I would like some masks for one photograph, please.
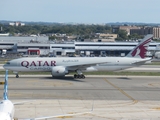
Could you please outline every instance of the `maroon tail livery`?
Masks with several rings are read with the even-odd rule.
[[[146,55],[147,50],[149,46],[149,42],[150,43],[152,39],[150,39],[154,36],[152,35],[149,35],[145,36],[145,37],[137,47],[130,52],[127,56],[128,57],[134,57],[144,59]]]

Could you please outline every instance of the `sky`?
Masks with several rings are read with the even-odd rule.
[[[140,23],[138,22],[147,23],[160,23],[160,0],[0,0],[0,20],[24,21],[31,22],[49,22],[70,23],[70,22],[77,23],[91,23],[100,24],[112,22],[135,22]]]

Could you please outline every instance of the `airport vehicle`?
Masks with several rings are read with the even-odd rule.
[[[20,102],[16,103],[12,103],[8,98],[8,70],[6,70],[5,78],[4,87],[3,99],[4,100],[0,101],[0,120],[14,120],[14,109],[14,105],[19,104],[25,103],[27,102],[31,102],[29,101]],[[85,114],[90,113],[93,111],[93,104],[92,107],[91,111],[87,112],[76,113],[70,114],[64,114],[60,115],[50,116],[35,118],[19,119],[18,120],[43,120],[52,118],[63,117],[72,116]],[[15,119],[16,120],[18,119]]]
[[[127,56],[123,57],[57,57],[53,58],[47,57],[40,58],[42,57],[23,58],[15,59],[8,62],[3,66],[4,68],[12,71],[15,73],[17,78],[19,77],[18,72],[21,71],[42,71],[51,72],[52,76],[55,77],[63,77],[71,72],[76,72],[79,74],[75,74],[74,77],[75,78],[85,78],[85,75],[84,77],[83,72],[97,71],[115,71],[133,67],[141,65],[146,63],[146,62],[151,60],[151,58],[146,58],[145,55],[147,51],[149,44],[153,35],[147,35],[141,41]]]

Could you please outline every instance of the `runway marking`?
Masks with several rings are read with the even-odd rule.
[[[61,119],[69,118],[73,118],[74,115],[71,114],[70,116],[61,116],[56,118],[63,118]]]
[[[93,115],[92,113],[93,118],[95,115],[97,117],[104,118],[108,120],[118,120],[114,118],[110,118],[106,116],[101,115],[103,116],[101,116],[94,113]]]
[[[52,86],[56,87],[63,86],[69,86],[73,85],[73,83],[67,82],[53,82],[55,83],[51,82],[46,82],[42,85],[45,86]]]
[[[152,83],[148,84],[149,86],[156,87],[160,87],[160,83]]]
[[[138,100],[135,99],[129,95],[120,88],[112,83],[106,79],[105,80],[106,82],[118,90],[124,95],[133,101],[133,105],[134,104],[138,103]]]
[[[152,108],[159,111],[160,111],[160,107],[156,107],[158,108]]]
[[[67,86],[65,85],[70,86],[74,84],[70,82],[65,82],[53,81],[55,82],[51,81],[45,81],[45,83],[42,83],[37,80],[30,80],[25,82],[32,83],[34,83],[31,85],[37,85],[38,82],[39,85],[46,86],[55,86],[53,87],[62,86]]]
[[[14,97],[17,96],[22,96],[22,94],[16,93],[11,93],[8,95]]]

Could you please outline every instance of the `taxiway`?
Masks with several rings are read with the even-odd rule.
[[[25,118],[31,118],[45,116],[49,116],[63,114],[68,113],[83,112],[90,111],[93,104],[94,110],[92,114],[88,114],[65,118],[68,120],[87,120],[91,119],[96,120],[110,119],[121,120],[130,120],[134,119],[143,120],[141,119],[150,120],[150,119],[159,120],[160,118],[160,77],[148,76],[101,76],[86,76],[86,79],[75,79],[71,76],[67,76],[66,78],[58,79],[54,79],[48,75],[39,75],[33,76],[29,75],[25,76],[21,75],[19,79],[12,75],[9,75],[9,99],[13,101],[13,102],[30,101],[30,102],[23,105],[15,105],[15,117],[20,119]],[[3,95],[3,85],[0,85],[0,91]],[[4,76],[0,76],[0,81],[4,80]],[[55,118],[59,120],[64,118]]]

